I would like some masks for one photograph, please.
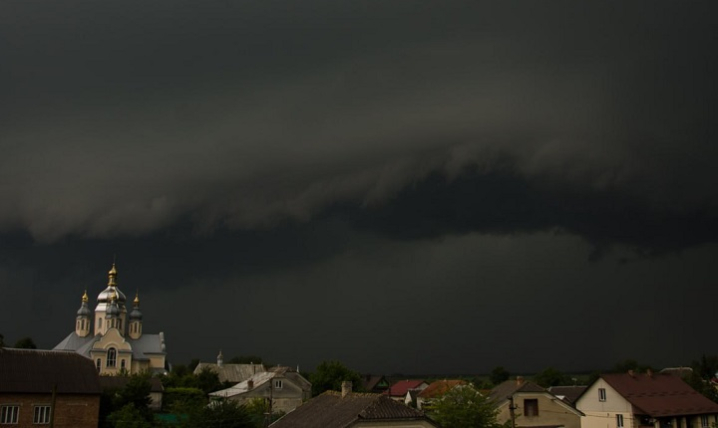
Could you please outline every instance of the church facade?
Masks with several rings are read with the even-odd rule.
[[[113,375],[121,373],[132,374],[147,371],[154,373],[165,373],[167,369],[166,350],[163,333],[155,334],[144,334],[142,326],[142,316],[138,294],[132,302],[132,310],[128,313],[126,296],[117,286],[117,270],[114,262],[109,273],[108,285],[98,296],[94,314],[89,307],[89,298],[86,291],[82,297],[81,308],[76,312],[75,329],[53,349],[73,351],[92,360],[101,375]]]

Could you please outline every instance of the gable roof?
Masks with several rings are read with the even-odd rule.
[[[554,395],[562,399],[569,404],[573,405],[576,401],[583,393],[588,387],[586,386],[553,386],[548,388],[548,391]]]
[[[129,337],[123,337],[125,342],[129,343],[132,349],[132,358],[135,360],[150,360],[149,354],[165,354],[164,337],[162,333],[157,334],[144,334],[137,339],[133,339]],[[91,358],[91,352],[94,344],[98,341],[102,339],[102,335],[79,337],[76,332],[72,332],[68,336],[55,346],[53,350],[64,351],[73,351],[87,358]]]
[[[225,382],[225,381],[238,383],[248,379],[257,373],[266,371],[264,364],[223,364],[220,366],[215,363],[199,363],[194,370],[194,375],[199,374],[202,370],[206,368],[218,374],[220,382]]]
[[[599,376],[618,393],[635,407],[636,413],[644,414],[653,417],[718,413],[718,405],[693,389],[679,377],[667,374],[642,374],[614,373]]]
[[[393,384],[386,392],[388,395],[396,397],[405,397],[409,389],[415,389],[419,387],[426,382],[423,380],[402,380],[404,381],[399,381]]]
[[[512,395],[519,392],[547,392],[547,390],[531,381],[517,380],[506,380],[492,389],[488,399],[498,404],[502,402]]]
[[[439,380],[434,382],[433,382],[426,388],[419,393],[418,396],[425,399],[435,398],[443,395],[453,388],[459,385],[464,385],[468,382],[461,380]]]
[[[58,394],[100,394],[99,376],[92,361],[73,352],[6,348],[0,348],[0,393],[51,393],[56,384]]]
[[[343,428],[351,426],[355,423],[363,421],[409,421],[424,420],[436,425],[420,411],[408,407],[381,394],[357,393],[349,393],[342,398],[342,393],[334,391],[328,391],[306,402],[271,425],[272,428],[313,428],[317,427],[330,428]]]

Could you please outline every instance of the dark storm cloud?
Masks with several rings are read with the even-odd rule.
[[[707,18],[710,6],[638,8],[617,4],[581,6],[561,4],[498,6],[474,4],[452,6],[306,3],[300,7],[271,2],[202,6],[184,3],[146,5],[132,2],[103,5],[82,3],[8,3],[2,16],[3,98],[3,198],[7,201],[0,215],[4,229],[25,228],[38,240],[53,240],[69,234],[84,236],[137,235],[164,228],[191,214],[199,227],[208,230],[221,225],[243,228],[268,227],[287,218],[305,221],[334,203],[370,204],[387,200],[407,185],[448,169],[450,174],[475,164],[491,167],[495,153],[509,153],[527,181],[540,174],[587,189],[617,187],[646,198],[648,206],[684,205],[691,209],[715,210],[715,191],[702,185],[714,178],[711,164],[715,131],[708,112],[716,97],[713,79],[716,64],[710,48],[715,31]]]

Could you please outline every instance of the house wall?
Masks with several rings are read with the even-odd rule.
[[[602,379],[598,379],[594,384],[589,387],[579,399],[576,403],[576,408],[585,414],[581,421],[581,428],[618,428],[617,421],[617,414],[623,415],[624,423],[623,428],[638,428],[640,425],[640,420],[634,419],[632,405],[607,383]],[[605,401],[599,401],[599,389],[603,389],[607,392]]]
[[[267,382],[258,386],[254,389],[238,395],[229,397],[229,399],[237,402],[243,404],[255,398],[267,398],[272,397],[272,406],[273,412],[281,412],[288,413],[303,403],[304,391],[297,385],[287,378],[281,378],[283,381],[283,388],[272,388],[271,392],[268,384],[275,379],[271,379]]]
[[[583,428],[580,415],[576,413],[556,397],[547,393],[538,393],[518,392],[513,395],[514,399],[515,412],[515,427],[555,426],[563,426],[567,428]],[[511,418],[509,407],[509,401],[504,401],[498,409],[497,419],[499,423],[505,423],[510,422]],[[528,416],[524,415],[524,399],[536,399],[538,403],[538,416]]]
[[[54,427],[59,428],[97,428],[99,420],[99,413],[100,395],[89,395],[57,394],[55,405]],[[0,405],[19,405],[18,424],[8,426],[28,427],[49,425],[33,425],[34,405],[50,405],[52,401],[52,394],[2,394],[0,398]]]

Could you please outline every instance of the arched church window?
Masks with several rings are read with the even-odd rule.
[[[98,328],[101,329],[102,327],[102,318],[98,318]]]
[[[122,327],[122,319],[118,319],[118,329],[120,329],[121,331]]]
[[[126,361],[125,359],[121,359],[120,369],[121,367],[121,369],[125,369],[126,367]]]
[[[116,365],[117,352],[115,348],[109,348],[107,352],[107,361],[106,363],[107,367],[115,367]]]
[[[96,367],[99,372],[101,369],[101,360],[99,357],[96,361]]]

